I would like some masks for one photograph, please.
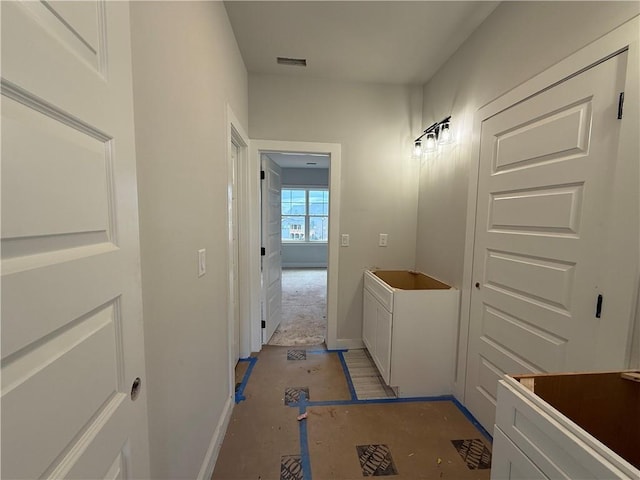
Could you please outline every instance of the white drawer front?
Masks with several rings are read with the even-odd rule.
[[[624,471],[616,467],[609,457],[616,455],[605,447],[596,450],[585,441],[586,433],[577,427],[572,428],[557,421],[542,405],[537,404],[501,380],[498,389],[498,406],[496,414],[496,425],[548,478],[587,479],[638,479],[637,475],[632,470]]]
[[[393,289],[387,285],[370,271],[365,271],[364,282],[365,287],[384,307],[389,313],[393,313]]]

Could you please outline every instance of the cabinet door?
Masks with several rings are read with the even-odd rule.
[[[502,479],[517,480],[547,479],[547,478],[520,449],[517,448],[500,429],[496,426],[494,433],[491,472],[491,480],[504,480]]]
[[[372,357],[375,356],[376,337],[377,319],[377,301],[368,290],[364,289],[363,317],[363,332],[362,334],[364,343]]]
[[[392,314],[387,311],[380,303],[376,301],[377,307],[377,319],[376,356],[376,360],[380,373],[387,385],[390,381],[391,348],[392,328]]]

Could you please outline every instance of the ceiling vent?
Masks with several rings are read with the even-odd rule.
[[[299,59],[283,57],[277,57],[277,63],[281,65],[298,66],[306,67],[307,65],[307,60],[305,59]]]

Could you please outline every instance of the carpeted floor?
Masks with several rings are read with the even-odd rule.
[[[280,324],[269,341],[268,345],[297,346],[321,345],[325,341],[326,323],[326,305],[327,273],[326,269],[282,269],[282,319]]]
[[[359,399],[347,370],[343,352],[328,351],[317,347],[307,349],[265,346],[259,354],[238,364],[236,402],[212,478],[216,480],[350,480],[373,476],[391,476],[398,479],[488,479],[490,475],[491,443],[487,436],[470,421],[470,415],[450,397],[410,399]]]

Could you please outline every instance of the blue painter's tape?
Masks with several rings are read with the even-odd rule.
[[[343,352],[339,350],[338,354],[348,386],[351,398],[351,400],[358,400],[357,395],[345,360]]]
[[[239,361],[242,362],[249,362],[250,364],[247,369],[244,375],[241,383],[239,388],[235,393],[235,403],[237,404],[246,399],[246,398],[243,394],[248,382],[253,369],[258,359],[257,357],[240,358]]]
[[[299,423],[300,451],[301,461],[303,473],[303,480],[312,480],[310,457],[308,443],[307,421],[302,419]],[[301,415],[305,413],[307,404],[306,399],[306,393],[301,390],[298,404],[299,412]]]
[[[493,437],[477,420],[465,406],[463,405],[454,397],[452,401],[456,406],[463,414],[480,432],[486,438],[493,443]]]
[[[344,352],[349,351],[346,349],[332,349],[334,350],[326,349],[321,350],[317,349],[319,350],[306,350],[307,355],[308,354],[327,354]]]
[[[315,401],[311,401],[305,402],[305,406],[309,407],[318,406],[342,406],[355,405],[378,404],[410,403],[425,402],[455,401],[455,398],[451,395],[442,395],[444,396],[420,397],[394,398],[367,399],[341,400]],[[287,405],[293,407],[299,407],[300,403],[298,402]]]

